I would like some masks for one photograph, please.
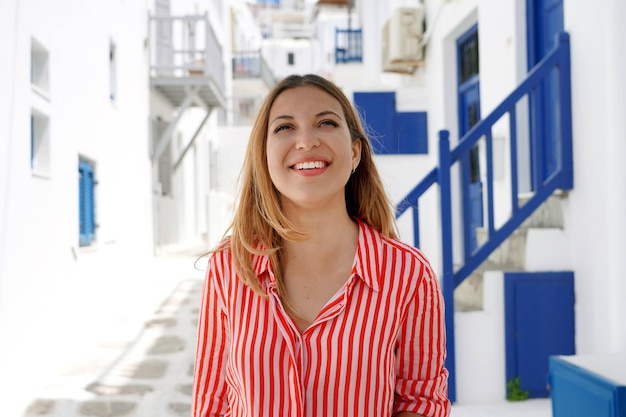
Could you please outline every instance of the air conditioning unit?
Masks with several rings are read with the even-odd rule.
[[[390,72],[413,73],[416,67],[423,64],[423,46],[421,43],[423,36],[423,27],[424,15],[422,7],[402,7],[394,10],[383,28],[382,57],[382,61],[383,71]]]

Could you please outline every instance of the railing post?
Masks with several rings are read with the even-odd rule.
[[[571,94],[570,44],[569,34],[564,31],[556,35],[559,46],[559,62],[558,75],[559,79],[560,107],[561,118],[560,119],[560,132],[561,146],[560,159],[561,176],[560,187],[564,190],[569,190],[573,189],[573,172],[572,127]]]
[[[455,284],[453,267],[452,236],[451,193],[451,156],[449,138],[449,131],[442,129],[439,133],[439,169],[438,169],[440,192],[440,216],[442,235],[442,289],[445,306],[446,345],[447,351],[446,367],[450,373],[449,380],[449,396],[451,403],[456,401],[455,345],[454,328],[454,294]]]
[[[416,248],[420,248],[420,238],[419,217],[419,201],[412,207],[413,221],[414,245]]]

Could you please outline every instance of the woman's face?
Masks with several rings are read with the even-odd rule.
[[[286,90],[276,98],[270,110],[266,148],[268,169],[273,184],[281,194],[281,201],[284,210],[313,210],[345,207],[344,189],[353,169],[357,166],[360,159],[361,145],[360,140],[352,141],[343,110],[339,102],[333,97],[321,89],[311,86],[305,86]]]

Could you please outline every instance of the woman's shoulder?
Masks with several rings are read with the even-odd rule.
[[[424,262],[429,264],[428,260],[421,250],[410,244],[401,240],[401,239],[391,236],[386,235],[375,229],[374,227],[363,222],[362,224],[368,233],[375,237],[375,240],[379,242],[383,250],[404,254],[406,256],[415,257]]]
[[[380,255],[383,258],[403,259],[408,262],[415,262],[424,265],[427,270],[433,270],[429,259],[420,249],[396,237],[385,235],[378,231],[373,227],[365,224],[365,227],[369,229],[376,237],[376,239],[379,243],[381,252]]]
[[[206,259],[207,265],[209,269],[223,269],[225,265],[229,263],[232,256],[232,250],[229,237],[227,237],[221,241],[211,249],[204,253],[201,257]]]
[[[389,246],[395,250],[408,253],[420,257],[424,257],[422,251],[418,248],[406,242],[394,237],[381,235],[381,238],[385,245]]]
[[[261,275],[265,272],[271,269],[271,261],[267,249],[262,243],[256,242],[252,250],[243,249],[244,254],[242,259],[236,259],[235,254],[236,249],[228,237],[218,244],[215,248],[208,252],[208,262],[207,266],[209,271],[224,277],[229,276],[234,279],[239,277],[240,269],[236,267],[237,262],[246,262],[246,257],[248,257],[253,273],[257,275]]]

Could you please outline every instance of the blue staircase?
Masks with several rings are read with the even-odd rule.
[[[573,177],[571,109],[570,62],[569,34],[560,32],[556,37],[555,47],[529,72],[527,78],[486,117],[479,122],[460,140],[455,148],[450,148],[449,133],[446,129],[439,132],[439,163],[396,206],[396,219],[411,209],[413,217],[414,245],[419,248],[419,200],[432,186],[439,185],[442,257],[441,279],[443,295],[446,305],[445,317],[447,336],[447,357],[446,366],[450,372],[449,387],[449,397],[452,402],[456,401],[454,317],[454,290],[474,271],[543,203],[558,190],[566,191],[573,189]],[[484,137],[486,148],[486,195],[485,218],[487,226],[487,240],[472,252],[465,253],[462,265],[455,267],[453,262],[452,195],[451,174],[469,154],[472,148]],[[536,101],[538,97],[545,94],[547,85],[554,96],[555,108],[544,114],[533,113],[533,106],[529,109],[531,122],[551,118],[555,120],[548,120],[556,147],[556,167],[548,173],[541,172],[541,167],[546,166],[542,152],[536,151],[530,153],[528,170],[534,174],[533,195],[521,206],[519,198],[519,169],[522,162],[518,156],[518,109]],[[494,219],[494,193],[493,126],[508,117],[510,160],[511,217],[496,229]],[[469,207],[458,207],[462,219],[467,219]],[[542,130],[531,128],[531,132]],[[463,235],[463,241],[467,241],[467,237]]]

